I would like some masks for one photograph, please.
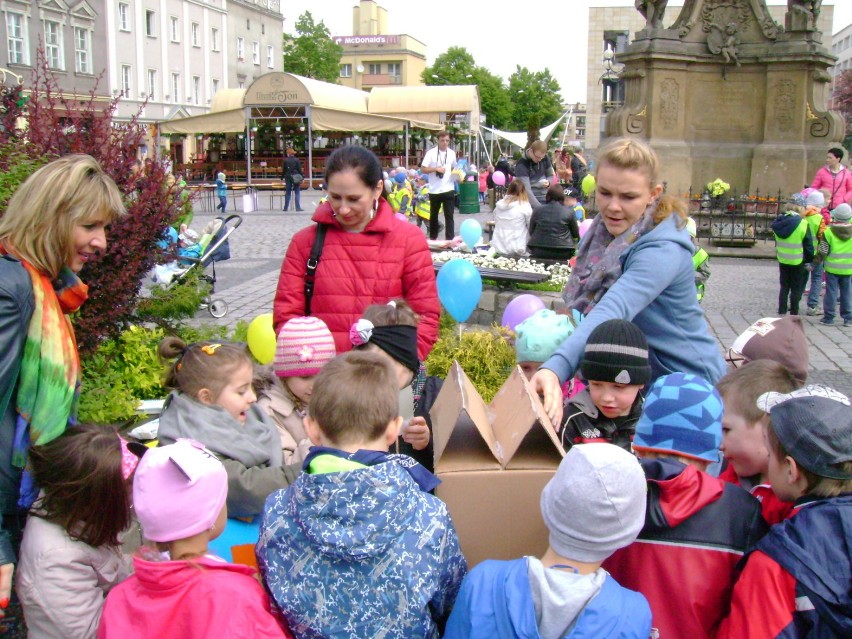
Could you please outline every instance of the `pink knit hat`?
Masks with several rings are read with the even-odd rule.
[[[324,322],[316,317],[297,317],[286,322],[279,333],[273,367],[275,374],[280,377],[300,377],[317,375],[325,364],[335,357],[336,353],[333,336]]]

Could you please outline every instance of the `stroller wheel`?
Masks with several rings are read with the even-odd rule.
[[[220,318],[226,315],[228,311],[228,306],[226,302],[222,299],[217,298],[210,300],[208,305],[208,309],[212,317],[216,318]]]

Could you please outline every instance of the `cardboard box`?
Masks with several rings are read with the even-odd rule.
[[[430,412],[432,422],[436,475],[443,481],[435,492],[448,506],[460,539],[462,549],[470,568],[485,559],[512,559],[527,555],[541,556],[548,546],[548,535],[540,514],[540,494],[565,454],[558,435],[551,426],[539,399],[517,366],[489,406],[485,403],[459,364],[455,362]]]

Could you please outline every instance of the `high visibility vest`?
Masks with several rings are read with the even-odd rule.
[[[396,189],[389,195],[388,199],[394,212],[400,212],[404,196],[408,196],[407,210],[402,212],[406,213],[410,210],[412,202],[411,203],[412,195],[410,190],[403,186]]]
[[[417,198],[415,198],[414,209],[415,214],[422,219],[426,220],[430,220],[430,204],[428,199],[429,193],[428,185],[424,185],[420,190]]]
[[[709,255],[704,248],[700,248],[693,254],[693,266],[696,271],[709,259]],[[705,283],[696,281],[697,296],[697,300],[701,301],[705,293]]]
[[[817,213],[803,218],[807,221],[815,242],[819,240],[818,234],[823,218],[821,214]]]
[[[775,233],[776,249],[776,257],[781,264],[798,265],[802,263],[804,259],[804,253],[802,244],[808,229],[808,222],[803,219],[792,234],[786,238],[781,238]]]
[[[852,275],[852,238],[845,240],[841,239],[836,235],[830,226],[825,230],[824,239],[829,245],[829,252],[825,259],[825,268],[826,272],[837,275]]]

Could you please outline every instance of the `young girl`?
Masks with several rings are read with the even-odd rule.
[[[271,613],[269,599],[252,568],[228,563],[208,553],[208,543],[223,532],[227,515],[228,475],[221,463],[201,445],[191,440],[180,440],[176,443],[147,451],[140,462],[133,483],[133,503],[145,537],[156,544],[156,549],[143,548],[132,558],[135,574],[113,591],[107,599],[98,633],[99,639],[170,639],[197,639],[219,637],[290,637]]]
[[[273,490],[289,486],[299,472],[299,467],[282,465],[282,454],[277,430],[261,408],[255,404],[256,397],[252,388],[253,364],[244,347],[235,344],[203,342],[188,345],[178,338],[169,337],[160,344],[159,353],[165,359],[175,359],[165,381],[166,387],[173,389],[159,421],[159,439],[162,444],[174,443],[178,438],[190,438],[202,442],[221,459],[229,478],[228,511],[235,517],[253,517],[261,512],[266,498]]]
[[[435,399],[440,388],[440,380],[436,378],[426,378],[425,383],[417,384],[416,380],[420,371],[420,364],[417,354],[416,329],[419,317],[404,300],[394,300],[386,304],[372,305],[366,308],[361,319],[350,330],[350,339],[355,349],[379,352],[387,357],[396,373],[400,391],[400,414],[406,421],[400,431],[400,438],[397,444],[398,452],[411,456],[422,465],[431,471],[434,465],[431,437],[431,427],[428,421],[428,411]]]
[[[219,204],[217,205],[216,210],[221,210],[224,214],[227,204],[227,193],[226,174],[222,172],[217,173],[216,186],[216,194],[219,200]]]
[[[41,492],[31,511],[25,528],[16,578],[16,589],[22,605],[30,636],[81,639],[95,637],[106,594],[132,573],[130,558],[121,554],[119,536],[130,524],[130,479],[138,460],[114,429],[88,425],[71,426],[60,436],[49,443],[31,448],[29,454],[30,467]]]
[[[278,336],[277,347],[272,370],[275,375],[267,375],[259,381],[258,403],[276,425],[280,438],[284,464],[299,464],[304,460],[311,445],[303,425],[303,419],[306,415],[312,392],[314,379],[324,365],[336,355],[333,335],[322,320],[312,317],[297,317],[286,322]]]
[[[498,202],[495,207],[495,226],[491,245],[499,254],[510,257],[519,257],[528,255],[527,246],[529,238],[529,225],[532,214],[532,209],[522,182],[518,180],[512,182],[509,186],[505,197]]]

